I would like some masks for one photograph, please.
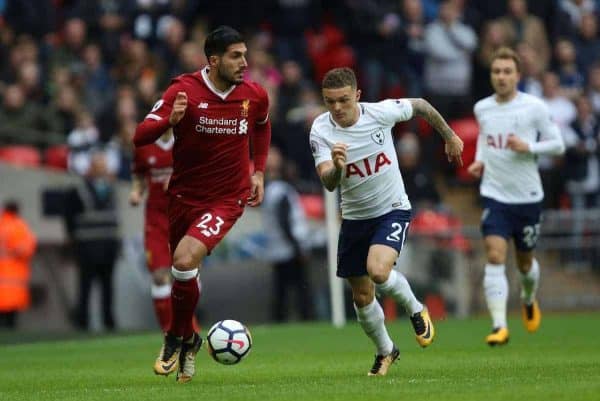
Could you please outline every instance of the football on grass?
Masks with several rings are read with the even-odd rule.
[[[214,360],[223,364],[229,365],[238,363],[248,355],[252,345],[252,338],[246,326],[235,320],[223,320],[214,324],[209,330],[207,336],[208,351]]]

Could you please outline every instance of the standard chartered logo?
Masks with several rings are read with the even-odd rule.
[[[235,135],[237,134],[244,135],[248,133],[248,122],[245,118],[238,121],[238,119],[225,119],[227,118],[213,119],[205,116],[201,116],[198,121],[195,127],[196,132],[204,134]]]
[[[248,127],[248,123],[246,119],[242,119],[240,122],[239,129],[239,134],[247,134]]]

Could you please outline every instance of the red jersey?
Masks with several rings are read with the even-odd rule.
[[[176,197],[185,203],[199,205],[227,200],[245,199],[249,195],[250,181],[250,136],[260,126],[268,123],[268,97],[266,91],[256,83],[247,81],[232,87],[225,92],[219,91],[208,79],[208,67],[200,71],[175,78],[160,100],[156,103],[145,119],[168,121],[177,92],[183,91],[187,94],[188,102],[184,117],[173,129],[175,140],[173,151],[173,172],[169,185],[169,194]]]
[[[162,213],[166,213],[168,202],[167,194],[164,187],[172,173],[173,169],[172,149],[174,142],[172,137],[167,143],[159,139],[153,144],[135,148],[133,166],[133,172],[138,175],[144,178],[148,191],[148,195],[146,205],[146,209],[159,209]]]

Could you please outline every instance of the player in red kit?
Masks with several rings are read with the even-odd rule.
[[[144,192],[148,192],[145,211],[144,246],[148,268],[152,276],[151,294],[157,319],[163,332],[167,332],[169,328],[171,319],[171,280],[170,276],[171,258],[168,242],[168,217],[167,213],[168,201],[166,191],[168,182],[172,172],[172,157],[171,153],[174,139],[170,129],[152,144],[136,148],[134,152],[133,169],[133,179],[129,199],[131,205],[136,206],[142,202]]]
[[[171,272],[174,279],[171,292],[172,319],[154,368],[156,374],[167,375],[177,370],[177,382],[188,382],[195,372],[195,356],[203,342],[192,326],[192,318],[199,296],[196,279],[203,260],[222,239],[241,215],[246,204],[257,207],[262,201],[265,189],[263,173],[271,136],[268,114],[268,98],[265,90],[257,84],[243,79],[247,65],[246,56],[247,48],[241,35],[231,27],[221,26],[207,36],[204,49],[209,65],[200,71],[175,78],[164,94],[136,130],[134,142],[137,147],[152,143],[172,126],[174,135],[173,170],[168,189],[169,242],[173,261]],[[251,143],[255,171],[250,171],[250,147]]]

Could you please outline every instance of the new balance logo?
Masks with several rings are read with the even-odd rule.
[[[208,107],[208,103],[204,102],[200,102],[198,105],[198,108],[203,109],[207,109]]]

